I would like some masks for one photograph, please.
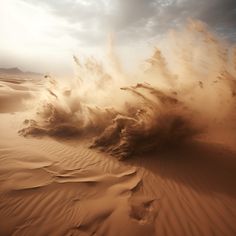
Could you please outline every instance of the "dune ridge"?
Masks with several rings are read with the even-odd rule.
[[[8,143],[8,147],[1,147],[0,153],[1,159],[0,209],[1,221],[1,234],[6,235],[74,235],[117,235],[121,233],[125,235],[219,235],[225,234],[234,235],[236,231],[234,221],[236,213],[235,190],[235,152],[226,148],[207,144],[194,144],[188,148],[175,150],[168,152],[160,152],[148,157],[136,157],[124,162],[120,162],[111,157],[87,148],[89,143],[62,142],[50,139],[25,139],[18,137],[13,146]]]

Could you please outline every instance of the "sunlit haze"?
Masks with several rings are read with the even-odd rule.
[[[40,1],[32,0],[1,0],[0,15],[0,67],[17,67],[27,71],[29,70],[42,73],[69,74],[73,73],[72,55],[94,55],[98,56],[105,51],[108,37],[111,33],[114,35],[116,47],[119,47],[119,52],[126,62],[134,60],[147,54],[150,47],[154,46],[153,42],[157,41],[160,36],[169,29],[181,26],[188,18],[195,18],[207,23],[214,30],[224,37],[232,41],[235,41],[236,4],[234,0],[202,0],[198,1],[190,0],[114,0],[44,0]]]

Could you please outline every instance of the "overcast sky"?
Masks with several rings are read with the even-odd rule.
[[[135,48],[164,33],[170,28],[182,25],[189,17],[201,20],[224,37],[232,41],[236,41],[236,0],[0,0],[0,67],[6,67],[17,66],[25,70],[29,70],[45,72],[55,72],[66,73],[70,72],[72,63],[71,59],[73,54],[84,54],[89,53],[100,54],[100,48],[105,46],[108,35],[112,32],[115,36],[117,45],[125,51],[130,47]]]

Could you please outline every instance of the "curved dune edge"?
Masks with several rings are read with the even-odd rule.
[[[235,171],[236,165],[235,152],[220,145],[203,143],[197,143],[174,152],[161,152],[144,157],[140,156],[124,162],[120,162],[114,158],[96,151],[87,148],[88,144],[83,142],[72,142],[58,141],[47,138],[39,139],[23,138],[16,135],[16,131],[10,131],[16,125],[10,121],[17,119],[16,115],[6,115],[6,121],[2,120],[3,130],[10,130],[8,135],[4,134],[6,139],[1,139],[0,150],[0,235],[90,235],[207,235],[235,235],[236,231],[235,221],[236,209]]]
[[[90,152],[82,147],[76,148],[77,152],[73,152],[68,148],[54,142],[46,142],[41,141],[42,149],[41,156],[30,152],[28,154],[23,152],[21,146],[17,151],[19,157],[8,160],[2,158],[1,161],[4,166],[1,170],[0,199],[0,211],[1,219],[5,219],[0,223],[1,235],[67,235],[80,234],[91,235],[96,232],[102,235],[107,234],[110,227],[117,228],[116,223],[117,219],[128,225],[125,229],[128,233],[138,233],[135,235],[142,235],[147,232],[154,232],[154,222],[157,212],[153,207],[155,199],[144,196],[140,197],[135,195],[142,184],[142,181],[135,168],[127,168],[116,166],[119,163],[106,163],[108,160],[103,163],[102,157],[95,153]],[[35,154],[35,159],[24,161],[25,156]],[[16,150],[8,150],[8,156],[15,155]],[[74,155],[81,156],[80,159],[74,157]],[[107,171],[103,168],[108,164]],[[58,160],[51,160],[57,156]],[[67,162],[63,161],[66,157]],[[47,156],[51,157],[46,160]]]
[[[0,75],[0,113],[9,113],[25,111],[25,110],[29,109],[29,107],[27,103],[27,101],[31,100],[36,96],[37,92],[37,86],[34,86],[40,83],[40,79],[36,80],[36,81],[28,79],[18,79],[3,77],[5,76]]]

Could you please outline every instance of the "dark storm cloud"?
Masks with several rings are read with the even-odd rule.
[[[176,5],[176,9],[172,9],[172,12],[175,18],[179,19],[178,18],[178,15],[180,15],[179,20],[183,22],[185,19],[190,17],[198,19],[208,24],[209,26],[218,31],[227,33],[229,37],[232,35],[236,28],[236,0],[197,0],[199,1],[191,0],[183,0]],[[232,38],[232,40],[236,40],[236,39]]]
[[[77,38],[87,43],[98,42],[110,31],[114,31],[118,37],[124,42],[129,40],[149,38],[168,30],[170,27],[174,27],[183,23],[189,18],[195,18],[203,21],[215,30],[225,35],[225,37],[235,41],[236,21],[236,0],[76,0],[43,0],[39,1],[35,0],[24,0],[29,3],[38,4],[47,8],[54,14],[67,20],[73,27],[68,27],[68,33]],[[78,23],[79,27],[75,27]]]

